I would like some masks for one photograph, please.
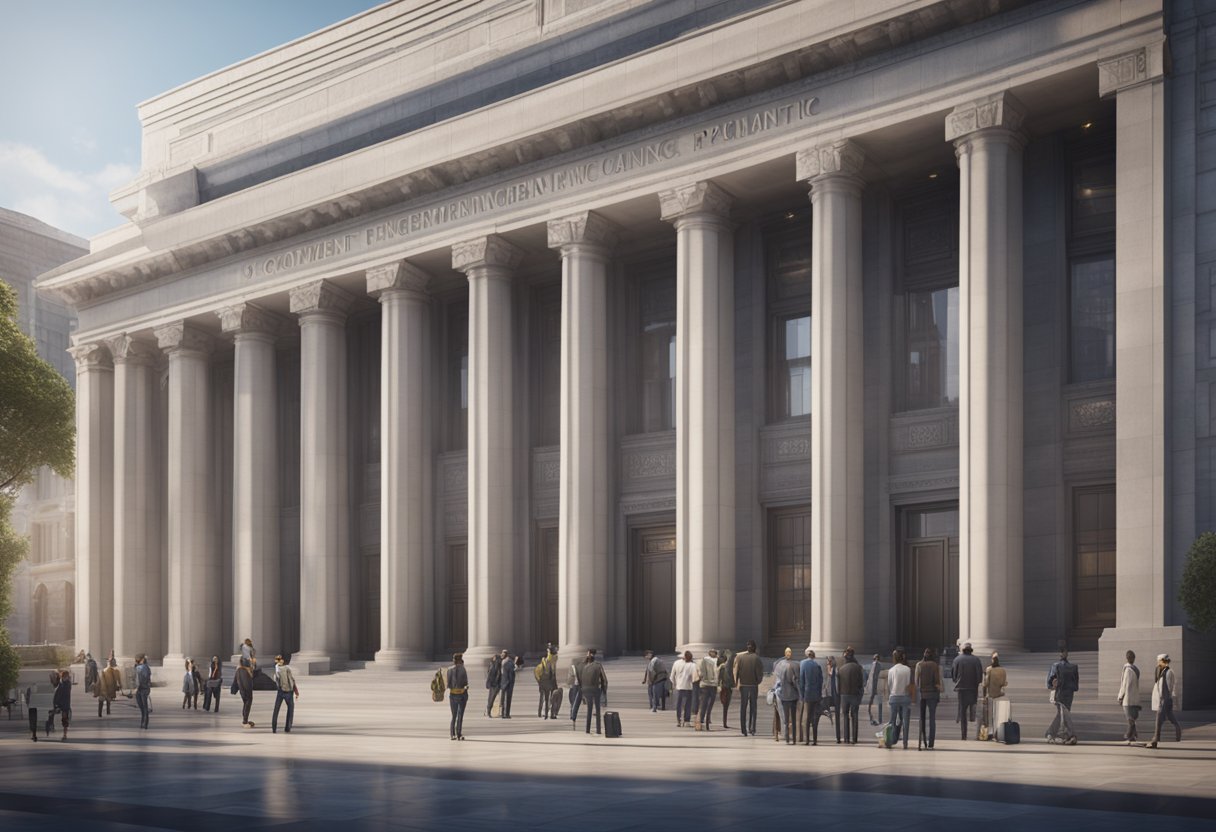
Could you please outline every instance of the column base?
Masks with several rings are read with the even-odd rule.
[[[429,655],[419,650],[395,649],[387,649],[375,652],[373,663],[369,664],[367,669],[393,671],[409,669],[417,669],[420,665],[429,664]]]
[[[1157,655],[1163,653],[1170,655],[1170,666],[1176,676],[1177,686],[1175,708],[1179,710],[1188,707],[1193,710],[1211,706],[1216,700],[1216,636],[1207,636],[1188,627],[1176,625],[1170,626],[1137,628],[1129,627],[1106,628],[1098,642],[1099,666],[1098,683],[1103,691],[1118,690],[1126,651],[1131,649],[1136,655],[1136,664],[1141,672],[1141,697],[1146,709],[1151,692]],[[1186,698],[1186,689],[1191,691],[1190,699]]]
[[[857,644],[850,642],[812,642],[808,645],[815,653],[817,659],[825,659],[829,656],[841,656],[847,647],[852,646],[856,656],[864,655],[859,649]],[[789,645],[794,651],[794,658],[800,661],[805,657],[805,647],[799,648],[795,643]]]
[[[463,659],[466,666],[475,666],[479,668],[483,667],[489,658],[493,656],[497,656],[503,648],[488,646],[472,646],[463,651]],[[436,657],[446,665],[450,664],[451,654],[441,654]]]
[[[559,661],[563,660],[567,662],[585,657],[588,650],[595,646],[597,659],[602,659],[605,655],[603,648],[597,645],[581,644],[564,644],[558,646],[558,653]]]
[[[331,656],[313,652],[299,652],[292,657],[290,664],[293,670],[299,675],[326,675],[344,668],[345,662],[345,656]]]
[[[994,639],[964,638],[960,637],[958,644],[961,653],[962,644],[971,643],[974,655],[984,660],[985,664],[994,651],[1002,655],[1011,655],[1027,652],[1021,640],[1005,639]],[[909,661],[920,658],[909,656]]]

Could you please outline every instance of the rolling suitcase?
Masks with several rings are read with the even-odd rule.
[[[1020,724],[1011,720],[998,724],[997,733],[997,741],[1004,744],[1009,745],[1018,744],[1020,741]]]
[[[604,714],[604,720],[605,736],[608,738],[620,738],[622,735],[622,728],[619,713],[614,711],[609,711]]]

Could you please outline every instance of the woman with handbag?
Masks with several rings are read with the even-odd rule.
[[[1138,735],[1136,723],[1141,707],[1141,700],[1139,682],[1140,672],[1135,664],[1135,653],[1129,649],[1126,654],[1126,664],[1123,666],[1117,700],[1123,708],[1128,724],[1124,739],[1129,746],[1134,742],[1138,741]]]

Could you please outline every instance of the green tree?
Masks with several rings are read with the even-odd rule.
[[[1216,628],[1216,533],[1206,532],[1198,537],[1189,550],[1184,570],[1178,598],[1189,618],[1192,626],[1201,631],[1211,631]]]
[[[65,478],[72,477],[74,462],[74,394],[68,382],[38,354],[34,343],[17,325],[17,294],[9,284],[0,279],[0,691],[6,691],[16,684],[19,662],[3,623],[11,611],[11,584],[13,571],[24,556],[27,543],[11,527],[11,510],[19,489],[31,481],[36,471],[45,464]]]

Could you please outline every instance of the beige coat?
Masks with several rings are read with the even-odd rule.
[[[989,666],[984,672],[982,689],[985,696],[991,699],[1003,697],[1007,686],[1007,673],[1005,668]]]
[[[1117,700],[1124,707],[1141,706],[1139,675],[1131,664],[1125,664],[1122,670],[1121,679]]]
[[[107,700],[115,700],[121,688],[121,679],[118,668],[106,667],[101,673],[93,691],[96,698]]]

